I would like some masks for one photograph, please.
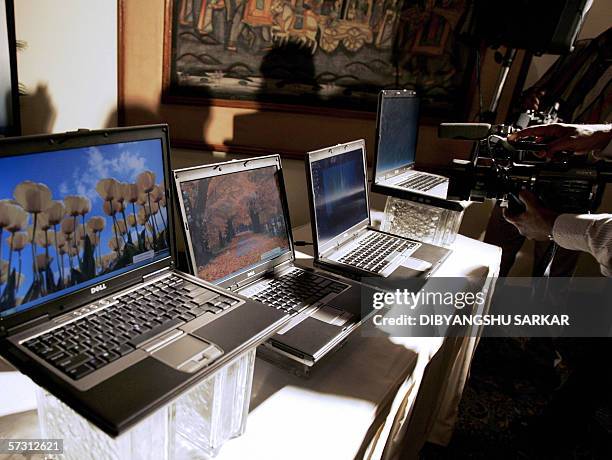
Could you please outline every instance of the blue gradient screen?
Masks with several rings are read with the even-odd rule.
[[[338,155],[312,162],[311,167],[318,241],[320,246],[341,234],[368,217],[364,167],[364,152],[361,148]]]
[[[415,162],[419,114],[419,99],[415,97],[394,97],[382,99],[382,104],[379,116],[379,132],[375,178],[377,179],[392,170],[411,165]]]

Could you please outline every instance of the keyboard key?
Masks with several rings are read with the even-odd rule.
[[[104,360],[109,363],[113,362],[121,357],[119,354],[112,351],[107,351],[98,356],[99,358]]]
[[[196,315],[189,312],[184,312],[178,317],[181,319],[187,322],[192,320],[196,318]]]
[[[134,347],[133,347],[127,343],[121,344],[118,348],[113,350],[113,351],[117,353],[121,356],[124,356],[129,353],[133,351],[134,351]]]
[[[55,365],[59,362],[67,359],[72,355],[70,355],[66,352],[60,352],[60,353],[46,359],[49,361],[53,364]]]
[[[218,297],[220,296],[216,292],[210,291],[206,291],[197,296],[190,296],[191,298],[191,302],[194,303],[201,305],[209,301]]]
[[[229,303],[232,306],[237,304],[241,301],[240,300],[232,298],[224,297],[222,300],[225,302]]]
[[[182,290],[187,292],[191,292],[200,290],[204,289],[202,287],[195,284],[190,283],[186,283],[182,286]]]
[[[105,366],[107,363],[107,362],[99,358],[95,357],[88,361],[87,364],[97,370],[98,369]]]
[[[76,317],[74,321],[23,344],[36,354],[75,378],[79,378],[131,352],[139,345],[182,324],[208,312],[219,312],[239,302],[238,300],[223,296],[204,287],[188,282],[181,278],[174,276],[121,296],[114,303],[85,317]],[[217,306],[206,305],[207,301],[214,301]]]
[[[215,303],[211,302],[207,302],[204,306],[206,309],[216,314],[217,313],[219,313],[224,310],[218,305]]]
[[[198,306],[200,307],[195,307],[191,310],[188,312],[190,313],[196,316],[196,317],[201,315],[207,312],[206,306]]]
[[[67,358],[63,360],[57,361],[57,366],[64,370],[64,371],[68,371],[81,365],[87,362],[91,359],[90,355],[83,353],[82,354],[74,355]]]
[[[175,318],[164,323],[138,336],[134,337],[130,340],[129,344],[135,347],[137,347],[141,344],[170,329],[182,323],[183,321],[177,318]]]
[[[87,364],[83,364],[81,365],[68,371],[67,374],[72,378],[76,380],[80,379],[93,372],[95,369]]]

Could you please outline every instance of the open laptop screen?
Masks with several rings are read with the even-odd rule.
[[[196,264],[195,270],[197,277],[210,282],[219,283],[271,260],[290,251],[288,232],[282,205],[278,171],[274,165],[250,170],[247,170],[182,182],[180,186]]]
[[[170,256],[166,230],[168,221],[164,184],[163,149],[161,138],[1,157],[0,165],[0,316],[4,317],[33,308],[53,299],[87,287],[100,284],[109,278]]]
[[[346,231],[355,225],[368,218],[367,200],[365,187],[364,154],[363,149],[360,148],[311,162],[312,179],[318,244],[322,245]]]
[[[396,169],[407,167],[415,163],[419,116],[419,99],[415,97],[387,97],[383,96],[381,100],[381,106],[379,110],[376,168],[375,175],[375,181],[382,179],[384,175]]]

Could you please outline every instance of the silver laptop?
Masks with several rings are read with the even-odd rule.
[[[419,121],[419,111],[420,101],[415,92],[407,90],[382,90],[379,95],[378,104],[376,145],[374,167],[374,180],[373,191],[393,196],[393,189],[430,197],[445,199],[447,195],[449,180],[443,176],[415,170],[416,152]],[[388,189],[380,191],[380,187]],[[402,198],[406,196],[397,196]]]
[[[0,274],[0,355],[110,435],[119,434],[243,352],[262,343],[291,318],[284,310],[272,310],[263,304],[226,291],[176,270],[168,129],[167,125],[159,125],[4,139],[0,141],[0,216],[10,222],[10,231],[0,232],[2,251]]]
[[[306,169],[309,186],[309,192],[313,238],[317,263],[326,268],[355,276],[362,280],[369,277],[400,278],[428,275],[451,253],[448,249],[419,242],[380,231],[371,226],[366,179],[366,165],[365,144],[363,139],[307,153]]]
[[[294,265],[295,257],[280,158],[274,155],[265,157],[178,170],[174,174],[185,232],[188,257],[192,271],[198,277],[292,315],[293,319],[267,342],[267,346],[303,364],[312,365],[342,342],[362,320],[360,300],[361,286],[330,274],[322,274]]]

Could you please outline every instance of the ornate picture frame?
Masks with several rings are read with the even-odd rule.
[[[167,0],[165,10],[162,102],[172,104],[205,105],[336,115],[359,118],[373,118],[378,92],[386,87],[416,89],[422,98],[423,115],[434,120],[449,116],[462,117],[461,111],[473,93],[474,50],[459,40],[455,32],[463,20],[467,2],[461,0]]]

